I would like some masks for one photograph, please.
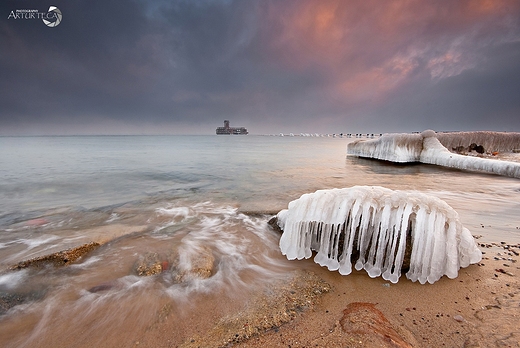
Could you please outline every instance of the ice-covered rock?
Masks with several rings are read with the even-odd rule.
[[[351,188],[324,190],[320,190],[310,194],[304,194],[300,198],[289,203],[288,209],[280,211],[277,215],[278,224],[283,231],[279,244],[281,251],[289,260],[311,258],[313,250],[317,252],[314,261],[332,271],[337,270],[344,275],[351,274],[353,262],[357,270],[365,269],[371,278],[381,276],[395,284],[400,277],[406,250],[411,249],[409,269],[405,276],[413,281],[433,283],[445,275],[451,278],[457,277],[459,268],[481,261],[482,254],[468,229],[464,228],[459,220],[458,215],[447,203],[435,197],[414,191],[394,191],[386,188],[374,186],[356,186]]]
[[[497,139],[487,139],[486,146],[492,149],[511,149],[520,146],[520,136],[516,136],[517,133],[504,133],[502,137],[496,132],[477,132],[478,136],[471,133],[457,133],[450,136],[448,132],[440,136],[430,129],[419,134],[386,134],[377,139],[359,140],[348,144],[347,153],[352,155],[401,163],[412,162],[419,162],[438,165],[465,170],[491,173],[511,177],[520,178],[520,163],[516,162],[505,161],[462,155],[450,152],[440,141],[438,136],[445,142],[453,145],[462,143],[462,137],[467,136],[469,140],[477,139],[484,141],[486,136]]]

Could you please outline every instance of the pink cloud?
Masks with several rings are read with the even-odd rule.
[[[519,12],[520,1],[464,1],[450,2],[394,1],[387,2],[375,1],[358,1],[324,0],[285,3],[271,2],[264,14],[262,34],[268,43],[269,61],[283,69],[297,73],[318,72],[336,100],[342,96],[347,101],[355,101],[379,99],[410,81],[419,73],[436,80],[454,76],[474,67],[479,59],[478,51],[483,46],[492,44],[499,37],[506,41],[519,40],[512,33],[518,33],[518,19],[513,15]]]

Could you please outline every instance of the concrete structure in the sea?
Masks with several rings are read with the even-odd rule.
[[[216,132],[217,135],[247,135],[248,133],[247,129],[244,127],[230,127],[229,122],[229,120],[225,120],[224,123],[224,127],[217,127]]]
[[[437,165],[464,170],[481,172],[511,177],[520,178],[520,162],[516,162],[493,159],[494,154],[499,152],[518,153],[520,146],[520,133],[490,132],[465,132],[437,133],[432,130],[427,130],[421,133],[407,134],[385,134],[377,139],[357,140],[347,145],[347,154],[367,158],[371,158],[399,163],[416,162]],[[485,156],[489,152],[489,157],[480,157],[475,155]],[[467,155],[460,154],[468,152]],[[475,156],[469,154],[473,152]]]

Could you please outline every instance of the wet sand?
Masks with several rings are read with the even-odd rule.
[[[475,347],[520,347],[520,265],[517,261],[520,245],[495,244],[485,243],[481,248],[485,253],[481,263],[460,270],[458,278],[454,279],[443,278],[434,284],[420,285],[402,277],[396,285],[379,278],[370,279],[365,272],[355,272],[347,277],[327,270],[309,260],[297,261],[303,269],[310,272],[310,286],[290,282],[269,288],[272,294],[260,293],[250,299],[248,309],[237,309],[234,314],[219,318],[209,313],[198,318],[205,330],[184,333],[187,338],[183,343],[179,343],[178,323],[165,317],[144,335],[134,342],[139,347],[315,347]],[[397,342],[378,332],[346,332],[341,321],[348,305],[356,302],[371,303],[386,319],[388,325],[402,340]],[[286,304],[299,301],[317,288],[326,289],[329,283],[330,289],[322,292],[310,299],[307,306],[291,306]],[[262,318],[273,318],[274,313],[280,314],[282,306],[290,315],[290,320],[267,320],[262,324]],[[356,317],[344,319],[354,323]]]
[[[227,287],[219,293],[191,295],[180,312],[168,294],[159,297],[148,296],[149,292],[129,291],[122,297],[116,297],[120,310],[113,313],[114,307],[98,308],[97,314],[78,321],[71,327],[67,320],[52,319],[52,326],[37,339],[41,347],[114,347],[118,346],[157,347],[388,347],[520,347],[520,262],[520,244],[493,243],[476,240],[484,253],[482,262],[460,270],[457,279],[442,278],[436,283],[423,285],[409,281],[403,275],[396,285],[379,278],[371,278],[363,271],[344,276],[321,267],[311,260],[291,261],[285,279],[269,281],[262,285],[245,276],[247,291]],[[29,334],[38,319],[28,314],[4,323],[4,334],[12,326]],[[354,305],[362,309],[347,317],[344,311]],[[84,310],[91,310],[87,303],[74,308],[77,316]],[[72,289],[64,298],[75,302],[76,292]],[[3,337],[1,341],[16,343],[16,338]],[[76,315],[55,310],[57,314]],[[138,238],[137,244],[141,244],[143,238]],[[372,324],[363,326],[363,320]]]

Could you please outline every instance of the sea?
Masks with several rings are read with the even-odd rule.
[[[351,187],[357,185],[381,186],[396,190],[417,190],[441,198],[457,211],[463,225],[482,242],[520,243],[520,183],[518,179],[464,171],[423,164],[399,164],[347,156],[345,147],[356,138],[334,136],[56,136],[0,137],[0,347],[132,346],[164,316],[175,315],[179,321],[179,328],[190,327],[192,333],[198,329],[200,314],[205,311],[225,313],[239,307],[252,291],[278,279],[301,266],[303,261],[289,261],[278,251],[279,234],[267,223],[274,215],[303,194],[323,189]],[[69,266],[61,267],[46,266],[7,270],[18,263],[76,247],[91,242],[101,243],[99,247]],[[210,277],[192,277],[170,271],[175,266],[178,271],[200,263],[200,255],[212,265]],[[138,265],[157,259],[163,268],[159,274],[140,275]],[[177,343],[189,338],[180,328]]]

